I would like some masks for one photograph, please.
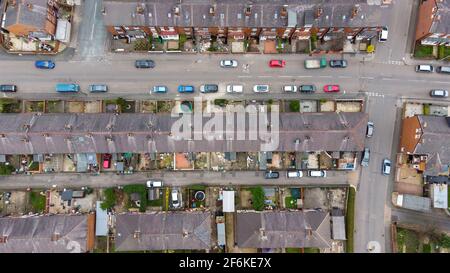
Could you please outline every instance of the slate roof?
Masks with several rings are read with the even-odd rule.
[[[45,28],[47,12],[47,0],[35,0],[19,1],[17,0],[15,7],[10,4],[7,7],[5,14],[5,29],[13,25],[20,24],[34,26],[39,29],[43,29]],[[27,4],[31,4],[33,8],[29,9],[27,6]]]
[[[285,211],[242,212],[237,212],[236,229],[236,240],[239,247],[254,248],[278,248],[295,247],[299,248],[306,247],[331,248],[331,234],[330,215],[328,212],[316,211],[293,211],[289,212]]]
[[[88,227],[88,216],[84,215],[53,215],[51,216],[36,216],[23,218],[13,217],[8,217],[0,218],[0,237],[6,238],[6,243],[0,243],[0,253],[69,253],[75,251],[86,252]],[[59,234],[59,240],[51,240],[56,238],[54,234]]]
[[[225,139],[224,131],[219,131],[221,138],[210,140],[204,138],[200,140],[194,140],[194,133],[198,135],[201,131],[194,127],[196,131],[192,133],[189,139],[183,140],[171,134],[171,126],[180,119],[169,114],[145,114],[137,113],[116,115],[108,113],[88,114],[40,114],[24,113],[20,114],[0,114],[0,154],[13,154],[112,153],[132,152],[137,153],[160,152],[233,152],[260,151],[264,139],[272,133],[258,133],[258,140],[249,140],[248,134],[253,129],[249,125],[255,116],[247,113],[245,125],[246,140],[237,140],[237,133],[234,129],[233,139]],[[362,151],[364,147],[365,134],[368,117],[366,113],[280,113],[279,122],[279,145],[276,151]],[[212,118],[203,117],[203,126]],[[237,124],[238,115],[234,115],[234,124]],[[265,122],[274,124],[269,116]],[[195,124],[192,120],[190,124]]]
[[[183,249],[207,249],[211,248],[211,219],[212,215],[208,212],[173,212],[163,213],[141,214],[120,214],[116,216],[116,240],[115,245],[117,251],[146,250]]]
[[[211,1],[205,0],[184,0],[179,7],[179,16],[174,15],[173,8],[178,5],[178,0],[149,0],[145,1],[105,0],[103,4],[106,10],[104,21],[106,25],[126,25],[131,26],[143,21],[147,22],[146,26],[169,26],[192,27],[282,27],[288,26],[288,16],[281,16],[282,7],[287,4],[287,10],[296,13],[297,26],[303,26],[305,21],[305,13],[314,11],[320,6],[324,11],[321,17],[314,21],[314,26],[324,27],[333,26],[340,27],[345,26],[354,27],[352,26],[364,27],[384,25],[390,15],[390,8],[381,8],[379,4],[369,4],[378,1],[356,0],[337,0],[331,1],[309,0],[281,0],[277,1],[265,0],[257,0],[251,1],[251,16],[245,16],[245,9],[248,1],[232,0],[215,0],[216,7],[214,16],[210,14]],[[140,19],[136,15],[136,6],[138,5],[145,4],[145,11],[142,16],[146,19]],[[352,9],[356,4],[359,12],[355,18],[351,18]]]
[[[437,9],[437,11],[432,23],[430,31],[430,33],[437,33],[450,34],[450,0],[438,0],[440,1],[436,1]]]

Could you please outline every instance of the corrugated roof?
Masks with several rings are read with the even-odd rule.
[[[171,129],[179,119],[168,114],[122,114],[118,115],[106,113],[90,114],[41,114],[24,113],[20,114],[0,114],[0,154],[64,154],[77,153],[82,157],[84,153],[121,153],[126,152],[137,153],[168,152],[233,152],[262,151],[262,144],[267,142],[260,140],[271,136],[271,132],[259,133],[257,140],[248,140],[249,133],[257,117],[253,114],[246,114],[245,119],[245,126],[246,140],[238,140],[238,133],[236,129],[233,133],[233,138],[227,140],[224,131],[219,131],[220,138],[209,140],[205,137],[201,140],[195,140],[194,134],[198,135],[203,129],[194,127],[189,139],[183,140],[172,134]],[[279,144],[275,151],[295,151],[299,152],[318,151],[362,151],[364,147],[365,134],[368,117],[367,113],[280,113],[279,120]],[[276,125],[269,116],[265,123],[258,126]],[[207,124],[213,117],[204,117],[202,124]],[[237,124],[238,117],[236,114],[232,123]],[[190,124],[196,124],[191,118]]]
[[[0,253],[63,253],[86,252],[88,225],[88,215],[53,215],[51,216],[37,216],[21,218],[11,217],[0,218],[0,237],[6,238],[6,242],[0,243]]]
[[[96,204],[96,224],[95,235],[98,236],[107,236],[108,234],[108,218],[107,211],[102,209],[101,206],[102,201],[97,201]]]
[[[212,216],[210,212],[171,212],[167,213],[161,212],[160,213],[144,214],[120,214],[116,216],[116,250],[120,251],[143,250],[187,249],[209,249],[211,246],[211,218]]]
[[[448,207],[448,185],[446,184],[432,184],[433,196],[433,206],[434,208],[438,208],[447,209]]]
[[[331,217],[332,221],[332,238],[335,240],[346,240],[345,218],[344,216],[333,216]]]
[[[418,211],[429,212],[431,211],[431,199],[426,197],[416,196],[407,194],[403,194],[398,197],[403,196],[401,206],[404,208]]]
[[[235,191],[223,191],[223,212],[234,212],[235,210]]]
[[[301,248],[306,247],[331,248],[331,235],[330,216],[328,212],[316,211],[274,211],[252,212],[239,212],[238,210],[236,224],[236,240],[239,247],[260,248],[281,248],[292,247]]]

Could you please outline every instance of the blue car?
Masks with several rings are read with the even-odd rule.
[[[179,86],[178,87],[178,92],[181,93],[193,93],[194,91],[194,87],[192,86],[185,85],[181,85]]]
[[[53,61],[49,60],[39,60],[35,62],[35,67],[41,69],[53,69],[55,67],[55,63]]]

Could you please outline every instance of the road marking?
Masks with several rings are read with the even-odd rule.
[[[339,78],[344,79],[349,79],[353,77],[348,76],[339,76]]]
[[[278,77],[283,78],[290,78],[294,76],[290,76],[282,75]]]
[[[416,79],[414,80],[409,80],[407,81],[414,82],[424,82],[427,80],[420,80]]]
[[[312,76],[298,76],[296,77],[303,78],[312,78]]]
[[[318,76],[321,78],[332,78],[332,76]]]
[[[257,76],[260,78],[270,78],[273,76],[263,75],[261,76]]]
[[[376,78],[372,77],[359,77],[362,79],[367,79],[372,80]]]
[[[252,76],[243,75],[239,75],[238,78],[251,78]]]
[[[389,78],[382,78],[382,80],[388,81],[392,80],[396,80],[397,79]]]
[[[94,32],[95,24],[94,22],[92,26],[90,40],[94,40],[93,39]],[[95,17],[97,10],[97,6],[98,2],[95,3],[94,13],[94,17]]]

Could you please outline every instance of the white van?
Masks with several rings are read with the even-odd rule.
[[[294,170],[296,171],[287,171],[287,178],[299,178],[303,177],[303,173],[304,172],[300,171]]]
[[[387,41],[388,35],[388,29],[387,27],[383,27],[379,34],[379,42],[383,42]]]
[[[416,68],[416,72],[426,72],[430,73],[433,72],[433,66],[429,65],[417,65]]]
[[[318,170],[316,171],[309,171],[308,174],[310,177],[326,177],[326,171],[322,170]]]
[[[243,85],[227,85],[226,90],[229,93],[242,93],[243,91]]]

